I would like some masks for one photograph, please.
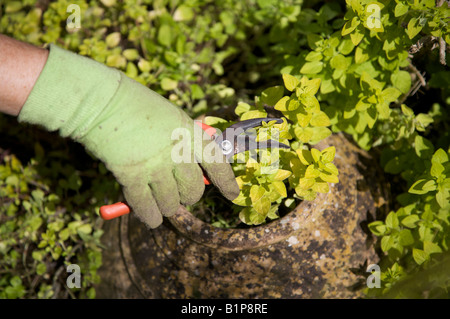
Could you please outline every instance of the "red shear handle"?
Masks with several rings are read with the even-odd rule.
[[[100,216],[105,220],[110,220],[124,215],[130,213],[131,209],[125,202],[120,202],[110,205],[105,205],[100,208]],[[197,121],[194,122],[198,125],[211,137],[216,133],[216,129],[204,123]],[[209,179],[203,174],[203,180],[205,185],[210,185],[211,183]]]
[[[216,130],[215,128],[208,125],[202,122],[196,121],[194,122],[201,127],[210,137],[213,137],[214,134],[216,134]]]
[[[130,208],[127,204],[122,202],[120,202],[110,205],[105,205],[100,208],[100,213],[101,217],[105,220],[110,220],[124,215],[129,213],[131,209]]]
[[[198,125],[211,137],[216,133],[216,129],[202,122],[195,121],[196,124]],[[211,183],[211,182],[205,174],[203,176],[203,180],[205,185],[210,185]]]

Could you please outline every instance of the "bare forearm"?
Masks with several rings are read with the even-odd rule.
[[[0,34],[0,112],[17,116],[28,97],[47,60],[48,55],[48,51],[23,42],[21,42]]]

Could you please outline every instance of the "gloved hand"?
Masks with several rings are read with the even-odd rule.
[[[129,78],[119,71],[105,66],[93,60],[75,54],[52,45],[47,62],[19,115],[19,121],[42,125],[50,131],[59,130],[61,136],[71,138],[81,143],[105,164],[123,187],[124,196],[136,215],[152,229],[162,224],[162,215],[169,217],[175,213],[180,204],[193,204],[200,199],[204,191],[203,174],[199,164],[194,162],[177,164],[171,159],[172,147],[177,141],[170,139],[175,128],[186,128],[193,134],[194,122],[187,114],[153,91]],[[200,164],[211,180],[230,201],[239,195],[239,189],[230,165],[224,160],[220,163],[208,163],[203,160]]]

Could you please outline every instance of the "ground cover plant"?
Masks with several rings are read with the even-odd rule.
[[[329,183],[339,183],[339,173],[333,163],[335,147],[319,151],[314,145],[334,132],[345,132],[361,148],[378,154],[392,193],[391,212],[370,224],[369,229],[377,238],[381,257],[381,289],[366,289],[367,297],[448,297],[449,275],[445,267],[448,263],[450,192],[450,142],[449,131],[450,77],[448,50],[450,42],[448,1],[427,0],[348,1],[202,0],[158,0],[0,1],[0,33],[38,45],[53,42],[63,47],[121,70],[129,76],[163,95],[195,118],[207,115],[204,122],[221,129],[239,120],[269,116],[284,117],[283,124],[265,123],[257,132],[259,141],[267,140],[276,131],[281,142],[291,145],[291,150],[266,150],[259,153],[259,160],[232,165],[242,192],[233,204],[225,203],[210,187],[201,202],[189,209],[217,227],[247,227],[268,222],[289,211],[302,200],[313,200],[318,192],[329,192]],[[95,298],[94,285],[99,279],[95,272],[101,264],[101,221],[98,216],[98,207],[120,199],[120,189],[103,165],[72,143],[34,127],[20,125],[10,117],[0,116],[0,298]],[[66,289],[67,264],[83,265],[82,288]],[[66,20],[77,11],[67,9],[74,3],[80,10],[80,28],[70,28]]]

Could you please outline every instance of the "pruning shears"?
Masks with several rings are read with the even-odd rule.
[[[255,149],[276,148],[282,148],[287,149],[291,148],[287,145],[271,139],[261,142],[256,142],[256,134],[245,134],[251,129],[261,126],[263,122],[276,121],[276,124],[280,124],[284,121],[280,118],[256,118],[242,121],[234,124],[225,129],[221,134],[217,134],[216,129],[204,123],[197,121],[194,122],[201,127],[218,145],[223,154],[229,163],[235,154]],[[105,220],[113,219],[129,213],[131,209],[124,201],[109,205],[105,205],[100,208],[100,215]],[[209,179],[204,175],[203,178],[205,185],[210,185],[211,183]]]

